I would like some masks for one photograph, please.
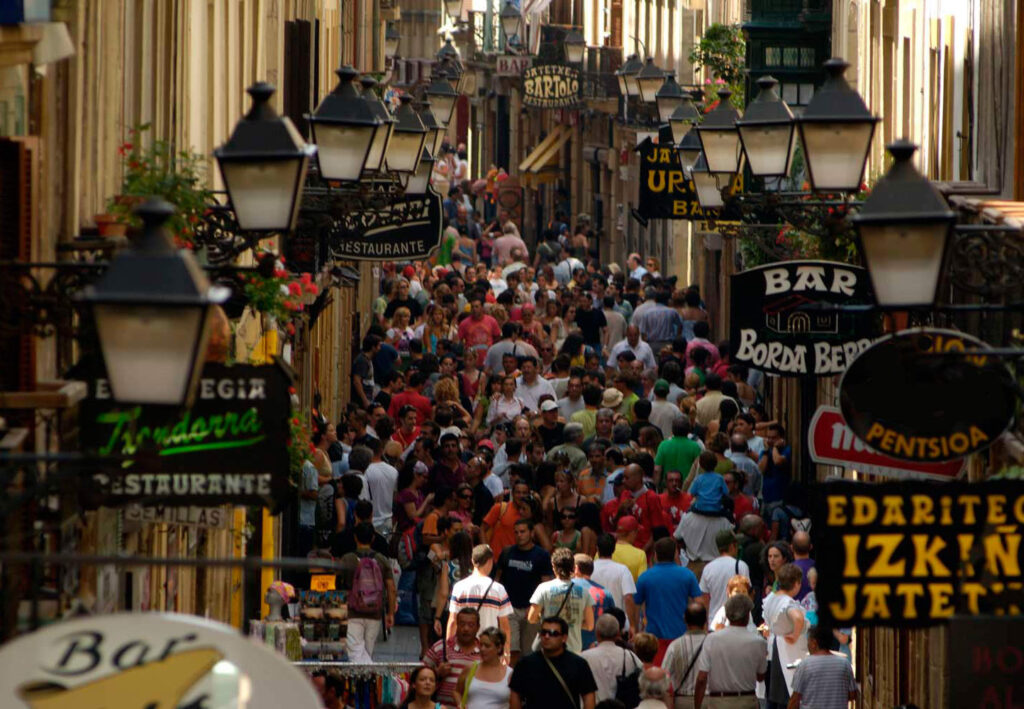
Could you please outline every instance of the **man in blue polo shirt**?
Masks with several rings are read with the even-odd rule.
[[[703,596],[696,577],[689,569],[679,566],[676,560],[676,544],[673,538],[667,537],[656,541],[654,547],[656,563],[640,575],[636,585],[638,590],[634,595],[634,603],[638,608],[642,607],[646,620],[645,630],[658,638],[659,649],[654,663],[659,665],[669,644],[676,638],[686,633],[685,612],[690,599],[699,599]]]

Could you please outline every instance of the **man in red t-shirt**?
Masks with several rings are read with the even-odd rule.
[[[738,526],[740,520],[746,515],[755,512],[757,508],[755,501],[751,496],[743,494],[741,481],[736,471],[729,471],[723,475],[724,480],[730,497],[733,501],[733,518]]]
[[[649,553],[652,545],[652,529],[659,526],[667,527],[667,522],[663,513],[661,501],[657,493],[647,488],[644,484],[642,468],[636,464],[630,464],[624,469],[623,480],[624,489],[619,498],[619,513],[629,509],[628,514],[636,518],[639,526],[635,545]]]
[[[422,390],[428,375],[416,370],[410,375],[406,389],[399,394],[393,396],[388,410],[388,414],[392,420],[398,420],[402,408],[408,404],[416,409],[417,417],[416,425],[420,426],[426,421],[431,419],[433,415],[433,407],[430,399],[422,395]]]
[[[477,354],[478,367],[483,367],[487,351],[494,342],[501,338],[501,328],[493,317],[484,313],[483,302],[479,296],[474,296],[470,303],[471,311],[469,316],[463,320],[458,329],[458,336],[465,347],[473,349]]]
[[[666,475],[666,490],[660,496],[663,513],[669,523],[670,532],[674,532],[685,512],[689,510],[693,498],[690,494],[681,490],[682,482],[682,474],[678,471],[669,471]]]

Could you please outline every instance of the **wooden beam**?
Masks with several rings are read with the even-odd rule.
[[[40,381],[35,392],[0,392],[0,409],[54,409],[69,408],[84,399],[87,394],[87,386],[85,382],[77,381]]]

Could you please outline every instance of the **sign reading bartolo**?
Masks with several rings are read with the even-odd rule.
[[[1015,408],[1012,378],[1000,361],[984,354],[987,344],[960,332],[930,328],[921,328],[901,332],[882,338],[857,358],[845,373],[840,385],[840,401],[844,418],[855,434],[875,450],[901,460],[929,463],[953,460],[986,448],[1010,426]]]
[[[528,68],[523,74],[523,84],[524,90],[523,101],[524,105],[542,108],[575,108],[580,102],[580,75],[578,70],[572,67],[558,64],[547,64]]]
[[[937,484],[925,481],[873,484],[839,481],[820,484],[812,508],[812,538],[817,553],[819,614],[841,625],[925,625],[941,622],[955,615],[1019,615],[1024,577],[1024,488],[1016,481]]]
[[[760,266],[731,276],[731,340],[734,344],[733,360],[772,374],[795,376],[803,375],[824,376],[842,373],[853,359],[870,344],[876,333],[874,320],[864,314],[828,309],[829,305],[867,304],[872,301],[866,271],[859,267],[824,261],[791,261]],[[814,304],[824,304],[823,310],[813,310]]]

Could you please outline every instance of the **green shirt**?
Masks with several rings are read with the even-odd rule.
[[[447,266],[452,263],[452,255],[454,247],[459,238],[450,232],[446,231],[439,249],[437,260],[437,265]]]
[[[585,440],[596,433],[596,410],[588,409],[583,409],[572,414],[570,418],[571,422],[580,423],[583,427],[583,435]]]
[[[661,488],[664,484],[664,476],[670,471],[679,471],[684,479],[687,477],[695,460],[700,456],[701,450],[700,445],[686,437],[675,436],[664,441],[659,445],[655,458],[655,464],[663,469]]]

